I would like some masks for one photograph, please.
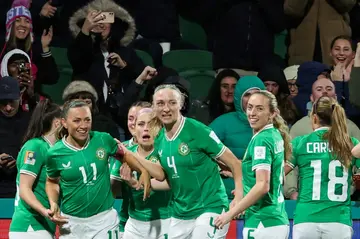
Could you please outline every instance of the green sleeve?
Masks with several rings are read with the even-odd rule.
[[[252,161],[252,171],[254,171],[258,169],[263,169],[271,171],[271,168],[273,157],[272,158],[273,153],[271,149],[274,147],[272,142],[270,142],[267,138],[261,137],[258,136],[253,140],[250,154],[251,154],[253,160]]]
[[[116,160],[113,165],[113,166],[111,170],[111,176],[110,174],[111,179],[113,179],[117,181],[122,181],[120,174],[120,168],[122,164],[121,163],[119,160]]]
[[[355,159],[355,163],[353,164],[357,167],[355,168],[360,168],[360,159],[356,158]],[[356,146],[358,143],[359,145],[359,140],[355,138],[352,138],[353,145]]]
[[[225,130],[224,126],[225,126],[224,122],[220,119],[222,119],[222,117],[219,117],[215,119],[209,126],[215,133],[218,138],[222,141],[226,140],[225,139]]]
[[[208,127],[199,122],[198,124],[194,124],[195,129],[194,130],[194,134],[195,140],[200,143],[198,143],[198,147],[206,153],[206,154],[215,159],[219,158],[225,151],[226,148],[221,141],[217,136],[215,132]]]
[[[289,162],[286,163],[290,166],[290,167],[294,169],[297,165],[297,150],[299,142],[300,142],[301,136],[294,138],[291,143],[292,147],[292,156]]]
[[[59,169],[56,157],[50,150],[47,154],[46,166],[47,172],[47,176],[54,179],[60,177],[60,169]]]
[[[118,150],[118,146],[116,141],[115,140],[110,134],[106,133],[101,133],[102,135],[102,139],[105,147],[106,145],[108,150],[107,154],[108,152],[111,156],[115,155]]]
[[[22,162],[19,171],[21,174],[25,174],[30,175],[36,178],[40,171],[46,160],[45,159],[46,156],[43,151],[40,146],[33,143],[29,143],[31,144],[25,144],[17,158],[17,160],[21,160]]]

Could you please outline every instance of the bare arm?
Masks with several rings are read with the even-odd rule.
[[[352,150],[351,152],[354,157],[356,158],[360,158],[360,144],[357,144]]]
[[[36,179],[34,176],[29,175],[21,173],[20,176],[19,194],[20,198],[26,202],[29,206],[35,210],[40,214],[45,217],[50,218],[49,214],[50,210],[49,210],[42,205],[36,197],[32,189],[34,183]]]
[[[153,190],[158,191],[166,191],[171,189],[170,184],[169,186],[168,180],[160,181],[159,181],[155,179],[151,179],[151,186]]]
[[[48,177],[46,181],[46,193],[48,197],[51,206],[53,204],[58,204],[59,195],[60,189],[59,182],[59,178],[57,179],[50,178]]]
[[[227,148],[226,149],[222,155],[220,156],[218,160],[219,160],[227,166],[231,171],[233,175],[235,183],[235,198],[238,200],[242,199],[243,195],[242,173],[242,164],[240,160],[238,160],[236,156]]]

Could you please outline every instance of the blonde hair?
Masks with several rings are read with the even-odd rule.
[[[326,96],[322,96],[314,103],[311,114],[312,116],[316,114],[319,120],[319,124],[323,126],[330,126],[329,130],[323,135],[323,140],[328,140],[332,155],[337,160],[339,160],[344,167],[349,168],[351,164],[352,158],[351,150],[354,146],[349,135],[346,120],[347,120],[346,115],[344,110],[338,103],[335,99]]]
[[[13,22],[12,25],[11,34],[10,32],[9,40],[7,44],[7,49],[15,49],[20,47],[18,46],[17,45],[17,39],[15,33],[15,26],[14,28],[15,22]],[[20,49],[27,53],[30,52],[32,46],[31,37],[31,32],[29,32],[29,33],[25,40],[24,49]]]
[[[149,127],[149,131],[152,137],[155,138],[159,133],[162,127],[162,123],[161,122],[156,116],[152,108],[142,108],[142,109],[138,111],[135,121],[135,125],[137,121],[139,116],[142,114],[150,114]]]
[[[154,104],[154,96],[156,93],[157,92],[163,89],[170,89],[178,93],[180,97],[180,108],[182,108],[184,104],[185,100],[185,96],[186,97],[179,89],[176,85],[172,84],[162,84],[164,85],[159,85],[159,86],[155,88],[153,96],[153,106]]]
[[[73,108],[87,107],[90,109],[88,104],[81,100],[75,99],[73,100],[71,100],[64,103],[62,111],[62,118],[66,118],[68,114],[68,111]],[[69,134],[67,129],[61,125],[57,131],[56,133],[56,137],[58,140],[61,139]]]
[[[284,142],[285,161],[291,160],[292,154],[291,138],[289,134],[289,129],[286,123],[282,117],[281,117],[279,108],[278,107],[278,103],[276,97],[270,92],[265,90],[261,90],[258,92],[253,93],[253,95],[261,95],[267,98],[269,103],[269,107],[270,113],[275,113],[275,117],[273,119],[273,123],[274,127],[278,129]]]

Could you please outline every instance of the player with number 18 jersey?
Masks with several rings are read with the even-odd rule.
[[[323,135],[328,131],[328,127],[322,127],[317,129],[312,133],[308,135],[296,137],[292,142],[293,148],[293,159],[287,164],[292,168],[299,167],[299,194],[295,212],[294,224],[305,223],[329,223],[334,222],[344,224],[350,226],[352,225],[351,213],[350,186],[352,182],[352,168],[355,164],[358,168],[360,164],[359,160],[353,159],[352,165],[347,169],[343,167],[340,161],[333,158],[331,153],[328,148],[328,141],[323,139]],[[354,145],[358,144],[358,140],[352,137],[352,141]]]

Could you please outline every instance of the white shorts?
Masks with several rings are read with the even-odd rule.
[[[9,232],[9,239],[25,239],[23,238],[30,239],[54,239],[55,237],[49,232],[45,230],[39,230],[39,231],[21,232]]]
[[[123,239],[124,233],[125,232],[119,232],[119,238],[117,239]]]
[[[123,237],[123,239],[166,239],[167,237],[168,232],[170,223],[170,219],[165,219],[149,221],[145,222],[146,221],[140,221],[129,217],[129,218],[126,223],[125,227],[125,231]]]
[[[298,223],[300,224],[295,224],[293,228],[293,239],[351,239],[353,234],[353,229],[349,226],[344,224],[338,223]]]
[[[220,239],[225,239],[229,228],[229,224],[225,225],[223,229],[217,229],[214,225],[214,220],[221,214],[213,213],[202,213],[198,218],[189,220],[182,220],[174,218],[171,218],[170,222],[170,226],[168,239],[201,239],[205,238]]]
[[[289,226],[287,225],[278,225],[280,226],[266,227],[260,226],[257,228],[244,228],[243,231],[243,238],[246,239],[288,239],[289,235]]]
[[[100,239],[119,238],[119,227],[118,229],[119,220],[117,211],[113,208],[95,215],[87,218],[80,218],[62,214],[68,218],[69,222],[60,227],[60,239]]]

